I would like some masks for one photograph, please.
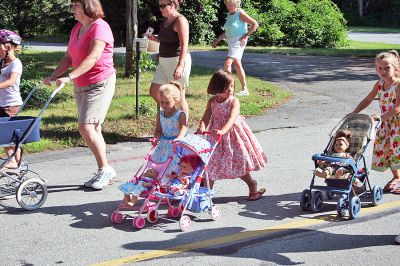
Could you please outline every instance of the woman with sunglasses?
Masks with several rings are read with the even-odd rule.
[[[185,97],[185,90],[189,85],[189,77],[191,69],[191,57],[188,51],[189,35],[189,24],[187,20],[183,15],[179,13],[179,6],[184,0],[159,0],[159,7],[164,19],[160,27],[160,30],[157,37],[151,33],[146,35],[149,40],[160,42],[159,51],[158,65],[151,84],[150,93],[159,106],[159,89],[161,85],[170,83],[172,81],[177,81],[181,83],[184,88],[182,91],[182,110],[186,113],[186,117],[188,117],[189,111],[189,107]]]
[[[71,31],[70,38],[67,51],[52,74],[43,80],[45,84],[50,85],[50,81],[54,80],[57,84],[73,82],[74,88],[74,92],[79,114],[78,121],[80,134],[96,159],[98,169],[94,176],[88,181],[84,183],[84,186],[99,190],[109,184],[110,180],[116,176],[116,172],[108,163],[106,156],[106,145],[102,133],[102,123],[103,123],[115,91],[116,75],[113,60],[113,49],[114,41],[111,29],[107,22],[103,21],[104,13],[101,4],[99,0],[71,0],[71,7],[74,17],[78,22]],[[72,67],[73,69],[67,75],[66,72]]]

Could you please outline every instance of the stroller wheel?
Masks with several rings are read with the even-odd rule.
[[[327,199],[331,200],[335,198],[335,194],[333,192],[327,191],[326,194]]]
[[[184,207],[185,207],[182,201],[181,201],[178,206],[179,211],[182,212],[184,211]]]
[[[173,218],[179,217],[180,213],[180,211],[178,207],[172,207],[172,214],[171,212]]]
[[[191,220],[189,216],[185,215],[183,216],[182,216],[179,222],[179,224],[181,231],[186,231],[190,228],[191,224]]]
[[[339,218],[343,218],[346,214],[347,206],[346,202],[347,196],[342,194],[338,200],[337,205],[337,211]]]
[[[43,205],[47,198],[48,192],[47,187],[41,179],[37,178],[30,178],[21,183],[17,190],[16,198],[19,205],[26,210],[34,210],[39,208]]]
[[[116,224],[120,224],[121,223],[123,219],[123,215],[119,212],[118,211],[114,211],[111,216],[111,219],[112,223]]]
[[[137,216],[139,217],[134,218],[132,223],[134,228],[138,229],[142,229],[145,225],[145,219],[143,217]]]
[[[147,216],[147,220],[151,223],[153,223],[157,222],[158,218],[158,211],[156,209],[152,209],[148,212]]]
[[[216,221],[220,219],[221,217],[221,211],[219,207],[217,206],[213,206],[211,210],[211,216],[212,220]]]
[[[354,196],[350,199],[349,208],[349,215],[351,219],[354,219],[359,215],[361,207],[361,202],[359,197],[358,196]]]
[[[168,217],[173,218],[175,218],[179,216],[180,212],[179,208],[178,207],[170,206],[168,209],[168,214],[167,212]]]
[[[300,206],[303,211],[307,211],[310,210],[311,205],[310,201],[311,197],[311,194],[309,189],[304,189],[302,193],[300,199]]]
[[[374,186],[372,190],[372,204],[373,206],[377,206],[382,199],[383,195],[383,189],[379,186]]]
[[[311,202],[311,210],[314,212],[319,212],[322,208],[323,200],[322,196],[322,192],[320,191],[316,191],[312,193]]]

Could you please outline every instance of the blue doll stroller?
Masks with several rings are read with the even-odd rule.
[[[309,189],[304,190],[301,195],[300,202],[300,206],[302,210],[307,211],[311,209],[314,212],[318,212],[322,209],[323,203],[323,196],[322,191],[324,191],[328,199],[332,200],[338,196],[337,205],[337,213],[340,218],[345,217],[347,210],[351,219],[358,217],[362,204],[361,199],[366,199],[374,206],[378,205],[381,200],[384,192],[380,186],[376,186],[372,187],[369,180],[369,172],[365,160],[364,153],[370,141],[374,138],[376,129],[380,126],[380,121],[376,122],[369,116],[365,114],[352,114],[342,119],[332,130],[330,134],[330,140],[323,153],[313,155],[312,158],[316,169],[318,166],[317,160],[336,164],[341,167],[348,170],[347,178],[341,179],[330,178],[324,179],[325,185],[321,184],[317,184],[320,178],[314,174]],[[332,156],[336,133],[338,130],[349,130],[351,133],[351,139],[349,147],[350,158]],[[354,185],[358,183],[358,186]]]
[[[3,158],[0,158],[0,199],[5,199],[15,197],[19,205],[26,210],[34,210],[40,208],[45,202],[47,198],[48,192],[45,182],[38,174],[30,170],[27,162],[23,160],[22,144],[40,141],[40,127],[41,117],[44,111],[48,106],[50,102],[55,96],[65,85],[61,83],[51,94],[39,113],[37,117],[29,116],[17,116],[25,106],[33,94],[39,87],[35,86],[28,95],[16,116],[12,117],[0,117],[0,145],[5,146],[14,147],[14,153]],[[21,156],[17,169],[8,169],[4,167],[13,157],[19,148],[21,151]]]
[[[179,195],[168,193],[164,193],[159,190],[154,192],[154,196],[158,199],[153,209],[151,209],[148,216],[153,224],[159,219],[158,208],[163,200],[179,202],[178,207],[170,208],[168,210],[168,216],[178,217],[180,213],[179,226],[182,231],[188,230],[191,226],[191,218],[186,214],[187,210],[193,213],[209,212],[213,221],[221,218],[221,212],[219,207],[214,205],[212,201],[213,191],[210,189],[208,176],[206,171],[207,165],[221,137],[219,135],[216,140],[211,136],[212,141],[209,141],[199,135],[188,134],[187,136],[179,140],[173,141],[174,151],[176,153],[181,157],[188,154],[194,154],[200,157],[202,161],[192,173],[190,177],[188,189],[181,195]],[[210,131],[203,134],[211,135]],[[203,187],[202,180],[206,181],[205,182]]]

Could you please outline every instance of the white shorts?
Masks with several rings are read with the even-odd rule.
[[[228,53],[227,57],[234,58],[240,60],[242,59],[243,54],[246,44],[241,47],[241,42],[238,40],[242,37],[240,36],[236,37],[227,38],[226,40],[228,44]]]
[[[162,85],[167,84],[174,80],[173,77],[175,70],[179,60],[179,56],[175,57],[167,58],[160,57],[152,82],[153,83]],[[192,62],[190,53],[187,53],[185,60],[183,73],[181,78],[178,80],[185,88],[189,87],[189,78],[191,70],[191,66]]]

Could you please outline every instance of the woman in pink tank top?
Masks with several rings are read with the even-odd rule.
[[[104,14],[101,4],[99,0],[71,0],[71,7],[74,17],[78,22],[71,31],[70,38],[67,51],[52,74],[43,80],[45,84],[50,85],[50,81],[55,80],[58,87],[61,83],[65,83],[73,82],[74,88],[74,95],[77,104],[79,116],[78,121],[80,134],[92,152],[97,162],[98,169],[95,175],[88,181],[84,183],[84,186],[99,190],[109,184],[110,180],[116,176],[116,172],[108,163],[106,156],[106,145],[102,133],[102,125],[114,94],[115,90],[116,75],[113,60],[113,49],[114,41],[111,29],[107,23],[103,20]],[[67,74],[65,73],[72,67],[72,70]]]

